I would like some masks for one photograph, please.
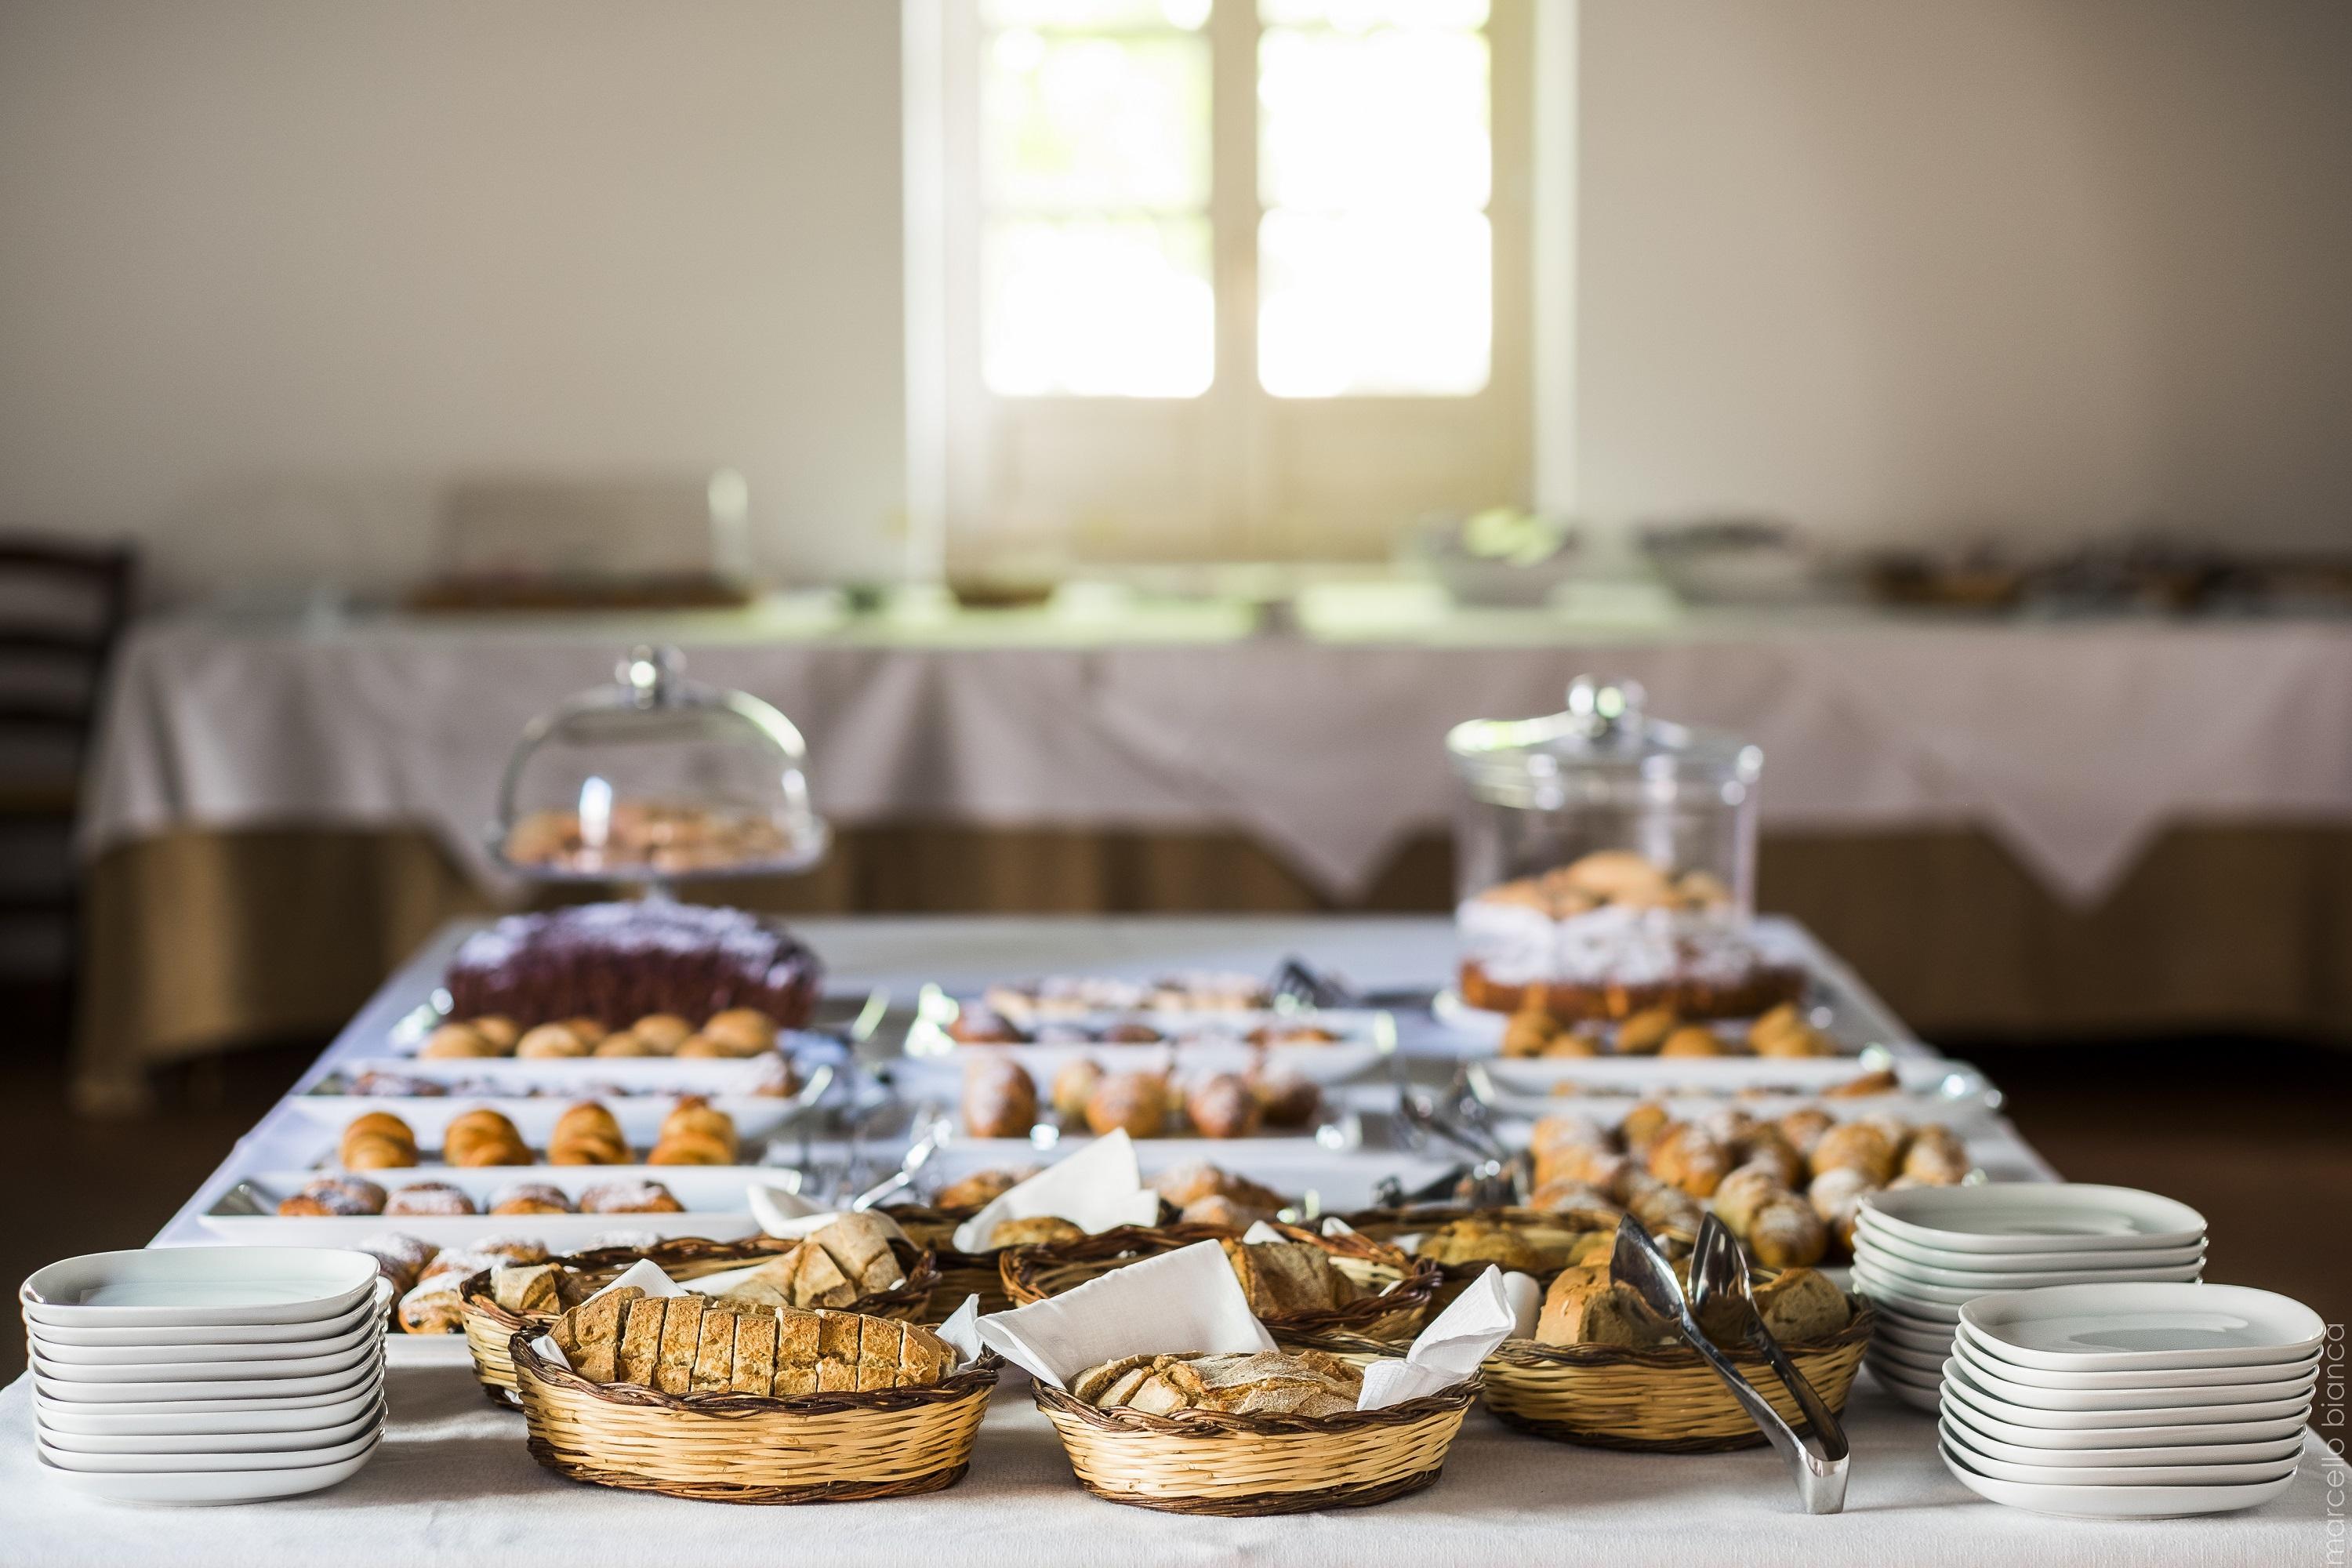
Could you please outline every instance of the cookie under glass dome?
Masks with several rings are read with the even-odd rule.
[[[1669,722],[1647,714],[1639,685],[1578,677],[1560,713],[1520,721],[1472,721],[1451,731],[1446,744],[1462,787],[1456,838],[1458,934],[1462,952],[1461,998],[1473,1006],[1511,1012],[1535,1007],[1566,1017],[1617,1017],[1656,1005],[1697,1017],[1759,1012],[1787,997],[1792,980],[1757,952],[1750,934],[1759,751],[1732,733]]]
[[[520,876],[541,880],[667,883],[674,880],[792,873],[816,864],[828,847],[829,829],[809,802],[807,748],[797,728],[776,708],[750,695],[690,681],[676,649],[639,647],[619,660],[614,683],[575,695],[527,727],[507,767],[490,845],[495,857]]]

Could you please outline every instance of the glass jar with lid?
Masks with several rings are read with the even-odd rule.
[[[1462,787],[1455,846],[1462,1000],[1476,1008],[1547,1011],[1560,1018],[1616,1017],[1659,1007],[1688,1018],[1759,1013],[1800,991],[1802,976],[1762,958],[1750,937],[1760,750],[1729,732],[1674,723],[1647,714],[1639,685],[1580,676],[1570,685],[1564,711],[1530,720],[1466,721],[1448,733],[1447,747]]]
[[[815,865],[827,849],[830,830],[810,804],[806,746],[797,728],[777,708],[747,694],[686,679],[683,657],[673,647],[637,647],[619,660],[614,683],[579,693],[526,727],[505,772],[491,847],[496,858],[517,873],[534,879],[666,882],[676,879],[790,873]]]

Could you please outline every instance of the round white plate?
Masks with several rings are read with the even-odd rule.
[[[121,1347],[213,1347],[255,1343],[277,1343],[314,1332],[320,1338],[337,1336],[380,1315],[392,1298],[392,1282],[380,1279],[376,1293],[338,1317],[296,1325],[278,1323],[98,1328],[45,1322],[27,1322],[27,1331],[36,1331],[44,1346]]]
[[[2203,1267],[2201,1257],[2180,1264],[2086,1270],[2069,1268],[2038,1271],[1974,1271],[1927,1265],[1868,1247],[1857,1247],[1853,1265],[1911,1287],[1965,1292],[1967,1297],[2000,1290],[2036,1289],[2063,1285],[2129,1281],[2189,1282],[2195,1280]]]
[[[297,1429],[233,1433],[152,1436],[101,1436],[52,1429],[46,1422],[39,1423],[39,1442],[50,1449],[65,1453],[95,1455],[191,1456],[299,1451],[312,1452],[340,1447],[360,1437],[380,1425],[383,1415],[383,1400],[373,1397],[355,1417],[339,1423]]]
[[[1938,1373],[1923,1372],[1908,1364],[1892,1361],[1874,1353],[1865,1355],[1865,1363],[1881,1380],[1892,1385],[1897,1385],[1926,1394],[1935,1394],[1940,1392],[1940,1377]]]
[[[1873,1342],[1882,1342],[1916,1352],[1935,1354],[1939,1362],[1949,1354],[1956,1332],[1950,1328],[1930,1331],[1895,1321],[1882,1307],[1873,1329]]]
[[[2145,1268],[2166,1268],[2200,1260],[2208,1250],[2203,1237],[2189,1245],[2165,1247],[2024,1251],[1952,1250],[1895,1233],[1865,1209],[1857,1214],[1854,1246],[1857,1255],[1881,1255],[1948,1269],[1991,1271],[2039,1271],[2061,1266],[2087,1272],[2130,1271]]]
[[[1882,1316],[1890,1316],[1917,1331],[1956,1330],[1960,1320],[1958,1307],[1920,1300],[1881,1279],[1866,1281],[1859,1273],[1853,1279],[1853,1289],[1866,1297],[1880,1308]]]
[[[1948,1352],[1940,1353],[1913,1351],[1889,1342],[1874,1340],[1869,1347],[1869,1354],[1895,1367],[1910,1369],[1922,1378],[1940,1379],[1943,1362],[1950,1358]]]
[[[1871,1375],[1888,1394],[1906,1405],[1932,1415],[1940,1409],[1940,1393],[1936,1387],[1916,1384],[1891,1374],[1879,1363],[1867,1363]]]
[[[2009,1362],[2001,1353],[2003,1347],[1976,1333],[1963,1322],[1954,1338],[1969,1347],[1970,1362],[1994,1375],[2028,1387],[2056,1390],[2109,1390],[2242,1386],[2252,1382],[2288,1382],[2315,1372],[2319,1358],[2317,1352],[2299,1362],[2203,1368],[2184,1367],[2143,1371],[2103,1372],[2062,1372]]]
[[[381,1375],[381,1361],[361,1363],[357,1367],[324,1375],[291,1378],[123,1384],[105,1383],[58,1383],[35,1367],[35,1392],[55,1402],[110,1405],[162,1406],[164,1413],[203,1410],[209,1414],[239,1401],[257,1401],[266,1408],[280,1398],[346,1394]]]
[[[1990,1362],[1964,1342],[1956,1343],[1954,1357],[1979,1388],[2006,1402],[2036,1409],[2066,1411],[2147,1410],[2266,1402],[2309,1397],[2315,1384],[2316,1370],[2292,1379],[2197,1387],[2170,1386],[2103,1389],[2048,1388],[2020,1383],[2002,1375],[2000,1363]]]
[[[114,1414],[137,1406],[61,1404],[36,1395],[33,1402],[37,1422],[44,1431],[110,1437],[151,1436],[193,1437],[308,1431],[346,1424],[361,1415],[377,1401],[383,1386],[380,1375],[346,1395],[288,1401],[234,1401],[229,1404],[267,1407],[206,1414]]]
[[[1986,1413],[1980,1405],[1964,1397],[1947,1401],[1948,1412],[1992,1437],[2018,1446],[2051,1451],[2077,1450],[2111,1451],[2145,1447],[2173,1448],[2266,1444],[2291,1439],[2300,1446],[2306,1426],[2302,1414],[2262,1421],[2142,1426],[2120,1429],[2062,1429],[2020,1426]]]
[[[41,1439],[41,1458],[60,1469],[87,1473],[189,1473],[204,1471],[268,1471],[339,1463],[365,1452],[379,1439],[380,1427],[373,1425],[359,1436],[331,1446],[284,1447],[275,1450],[244,1452],[105,1454],[61,1450]]]
[[[368,1332],[331,1353],[281,1357],[258,1361],[181,1361],[131,1364],[62,1364],[48,1359],[37,1347],[31,1352],[31,1363],[36,1371],[54,1383],[78,1384],[143,1385],[236,1381],[293,1380],[344,1373],[382,1353],[381,1336]]]
[[[341,1355],[381,1337],[382,1329],[370,1314],[331,1336],[209,1345],[175,1344],[94,1346],[53,1342],[37,1327],[31,1334],[32,1350],[49,1363],[61,1368],[149,1368],[175,1364],[213,1364],[229,1367]]]
[[[365,1465],[373,1452],[373,1443],[354,1457],[336,1463],[286,1469],[250,1471],[224,1470],[140,1474],[84,1472],[66,1469],[50,1463],[46,1453],[40,1458],[49,1479],[89,1496],[110,1501],[141,1503],[220,1504],[257,1501],[315,1492],[347,1479]]]
[[[2124,1486],[2036,1485],[1995,1479],[1972,1469],[1946,1445],[1938,1445],[1948,1468],[1964,1485],[1990,1500],[2040,1513],[2079,1518],[2151,1519],[2234,1511],[2257,1506],[2283,1494],[2293,1484],[2293,1472],[2271,1481],[2247,1486]]]
[[[1992,1288],[1971,1289],[1923,1284],[1885,1271],[1880,1266],[1857,1260],[1853,1267],[1856,1289],[1916,1307],[1937,1306],[1955,1310],[1979,1295],[1990,1293]]]
[[[2294,1456],[2279,1461],[2169,1466],[2058,1467],[2031,1461],[2011,1461],[1987,1453],[1968,1441],[1968,1434],[1948,1419],[1938,1426],[1942,1441],[1973,1468],[1990,1479],[2039,1485],[2123,1487],[2151,1486],[2227,1486],[2257,1485],[2294,1474],[2298,1461]]]
[[[2181,1247],[2201,1242],[2207,1230],[2204,1216],[2174,1200],[2133,1189],[2092,1184],[2018,1183],[1878,1191],[1865,1198],[1861,1212],[1892,1234],[1945,1251],[1966,1253],[2063,1253]]]
[[[2299,1362],[2319,1350],[2326,1326],[2310,1308],[2277,1293],[2226,1285],[2137,1283],[2063,1287],[1981,1297],[1966,1309],[1963,1321],[1985,1342],[2002,1347],[2001,1360],[2060,1372],[2152,1371],[2182,1366],[2211,1367]]]
[[[2105,1410],[2062,1410],[2016,1403],[1987,1390],[1977,1379],[1975,1370],[1956,1357],[1945,1368],[1945,1388],[1993,1417],[2020,1426],[2113,1431],[2152,1426],[2165,1427],[2204,1423],[2265,1421],[2285,1415],[2306,1421],[2313,1405],[2309,1394],[2289,1399],[2222,1405],[2171,1405]]]
[[[2011,1463],[2032,1464],[2065,1469],[2115,1468],[2238,1465],[2293,1460],[2305,1446],[2301,1432],[2261,1443],[2211,1443],[2138,1447],[2074,1448],[2048,1447],[2000,1439],[1983,1429],[1993,1424],[1957,1400],[1946,1405],[1942,1415],[1971,1450]]]
[[[352,1250],[304,1247],[192,1247],[152,1248],[92,1254],[52,1263],[26,1279],[18,1295],[28,1321],[44,1325],[125,1328],[310,1323],[340,1317],[373,1295],[380,1272],[372,1255]]]

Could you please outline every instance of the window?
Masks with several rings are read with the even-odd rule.
[[[1527,0],[937,0],[942,496],[950,554],[1055,564],[1092,561],[1386,555],[1398,529],[1425,514],[1529,500]]]

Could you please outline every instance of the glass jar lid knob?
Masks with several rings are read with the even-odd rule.
[[[683,656],[675,647],[639,645],[631,648],[616,665],[615,679],[636,708],[659,707],[673,699],[685,663]]]
[[[1644,729],[1643,704],[1646,693],[1638,682],[1628,679],[1605,683],[1590,675],[1580,675],[1568,685],[1566,699],[1567,729],[1572,733],[1588,741],[1606,740],[1618,735],[1639,736]]]

